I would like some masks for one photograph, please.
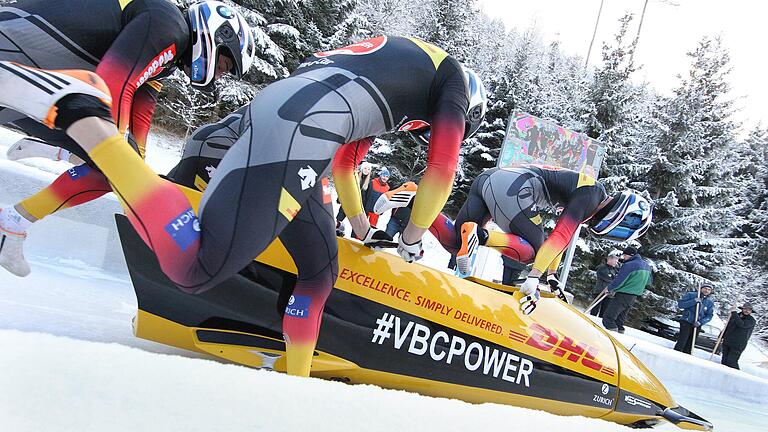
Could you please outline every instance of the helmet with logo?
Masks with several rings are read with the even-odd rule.
[[[652,209],[650,203],[636,192],[625,191],[615,197],[588,222],[589,230],[595,235],[612,240],[623,242],[631,241],[640,237],[648,230],[652,219]]]
[[[465,140],[475,135],[483,120],[486,112],[487,104],[487,97],[485,88],[479,76],[471,69],[466,66],[462,65],[469,92],[469,104],[465,119],[464,136],[462,140]],[[411,130],[411,133],[417,138],[428,145],[431,135],[431,130],[428,123],[421,122],[428,127],[418,130]]]
[[[239,79],[247,72],[253,62],[255,55],[255,41],[250,27],[242,15],[231,7],[220,1],[200,1],[189,6],[188,13],[189,22],[192,33],[191,59],[184,59],[190,62],[190,79],[193,86],[200,87],[204,90],[211,90],[215,76],[217,63],[221,53],[232,60],[233,66],[229,72]]]

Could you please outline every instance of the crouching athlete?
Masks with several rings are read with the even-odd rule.
[[[334,178],[343,205],[361,239],[370,244],[391,238],[385,232],[370,228],[360,206],[360,194],[352,171],[370,146],[370,138],[416,121],[431,127],[427,169],[414,202],[412,217],[398,244],[399,254],[409,261],[421,252],[420,240],[444,204],[450,192],[462,140],[477,129],[482,118],[470,101],[481,86],[473,73],[465,72],[460,64],[441,49],[416,39],[397,37],[378,37],[341,49],[316,54],[302,63],[294,74],[263,89],[246,108],[239,126],[238,138],[222,160],[201,198],[198,218],[179,188],[157,176],[127,144],[110,117],[109,92],[98,75],[81,71],[46,71],[0,61],[0,104],[62,130],[75,140],[108,178],[132,225],[157,257],[162,270],[183,291],[197,294],[215,286],[244,268],[279,235],[299,268],[292,309],[302,309],[301,316],[285,315],[283,323],[289,373],[308,376],[324,305],[337,276],[337,247],[330,198],[323,194],[322,179],[330,172],[333,158]],[[400,80],[403,69],[409,72],[409,80]]]
[[[188,74],[192,85],[200,89],[210,89],[217,78],[229,71],[238,79],[249,69],[255,55],[255,43],[249,26],[238,12],[218,1],[201,1],[193,4],[184,12],[168,0],[70,0],[66,1],[20,0],[0,9],[0,34],[4,35],[0,47],[0,60],[47,69],[80,69],[93,71],[105,82],[114,101],[111,112],[113,120],[121,132],[130,131],[135,150],[143,157],[162,79],[180,68]],[[9,160],[39,157],[70,161],[77,166],[63,173],[49,186],[34,195],[15,204],[0,209],[0,265],[17,276],[28,276],[30,268],[23,254],[23,245],[29,227],[35,222],[61,209],[75,206],[95,199],[111,191],[110,184],[83,150],[61,130],[53,130],[12,109],[0,109],[0,123],[29,135],[8,148]],[[43,83],[56,89],[58,85],[55,81]]]
[[[457,268],[461,274],[470,275],[472,262],[478,245],[483,245],[497,250],[505,256],[525,264],[533,263],[533,268],[519,290],[525,295],[521,300],[521,308],[525,314],[530,314],[535,308],[540,295],[538,286],[540,277],[546,273],[548,283],[560,299],[566,299],[555,273],[565,250],[580,224],[585,223],[593,234],[613,241],[627,242],[642,236],[651,224],[652,212],[649,202],[635,192],[626,191],[611,197],[607,195],[603,186],[592,177],[572,170],[534,165],[526,165],[513,168],[494,168],[481,173],[472,183],[467,199],[453,221],[441,213],[429,228],[446,250],[456,255]],[[553,232],[545,239],[540,212],[548,208],[553,209],[563,207]],[[492,219],[503,232],[483,229],[484,225]],[[386,204],[383,199],[378,208],[383,209],[402,205],[403,200]],[[390,196],[407,195],[407,191],[390,191]]]

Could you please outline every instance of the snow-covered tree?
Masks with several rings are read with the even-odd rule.
[[[655,200],[654,223],[645,238],[647,255],[656,262],[659,269],[655,275],[655,292],[668,299],[676,299],[683,292],[704,281],[714,283],[721,297],[733,296],[745,277],[740,271],[745,258],[738,239],[733,238],[737,191],[723,180],[724,151],[735,146],[735,133],[738,126],[733,120],[732,100],[728,99],[729,55],[718,39],[704,38],[689,55],[692,61],[690,70],[670,99],[661,101],[657,110],[658,129],[654,141],[656,145],[651,168],[647,175],[650,192]]]

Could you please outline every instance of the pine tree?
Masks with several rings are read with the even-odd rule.
[[[745,256],[747,260],[745,267],[740,272],[739,276],[743,282],[740,286],[741,295],[737,294],[731,303],[751,302],[755,310],[768,310],[768,299],[765,294],[768,289],[768,131],[759,126],[751,131],[741,147],[730,152],[730,156],[743,158],[741,169],[734,178],[740,185],[745,204],[741,213],[744,222],[739,231],[745,242]],[[754,334],[768,339],[768,323],[759,319]],[[730,306],[723,303],[723,307]]]
[[[734,211],[733,189],[722,181],[721,158],[725,149],[735,146],[735,131],[738,126],[731,118],[733,112],[732,101],[726,98],[730,87],[726,79],[730,70],[728,54],[717,39],[704,38],[693,52],[689,53],[692,63],[688,75],[674,92],[674,97],[661,102],[658,107],[658,129],[654,141],[657,145],[652,166],[647,175],[650,192],[655,200],[654,223],[645,238],[647,256],[656,261],[659,271],[655,273],[654,292],[660,296],[657,301],[641,302],[645,313],[652,314],[654,309],[666,311],[663,299],[674,300],[703,281],[713,282],[723,296],[733,295],[736,284],[732,277],[738,274],[743,261],[737,240],[732,239]]]
[[[602,64],[593,71],[585,99],[579,104],[577,99],[561,121],[572,121],[574,130],[583,132],[606,145],[606,154],[601,167],[600,180],[606,187],[607,192],[611,195],[631,187],[642,191],[646,185],[640,181],[649,167],[644,161],[644,154],[650,151],[647,147],[647,140],[639,138],[647,133],[648,122],[644,120],[653,109],[646,102],[650,97],[631,82],[632,75],[637,69],[632,60],[635,44],[627,34],[632,15],[626,15],[619,20],[619,28],[611,44],[605,43],[602,48]],[[595,279],[594,269],[603,262],[608,253],[620,245],[586,236],[583,231],[578,253],[573,262],[568,283],[580,301],[589,302]],[[569,79],[567,75],[559,78],[559,82],[570,82],[573,87],[576,75],[571,71],[573,78]],[[547,100],[553,99],[548,95]]]
[[[417,36],[440,47],[463,63],[470,55],[471,50],[475,47],[472,37],[474,33],[469,31],[469,27],[474,21],[477,12],[474,0],[432,0],[427,4],[429,13],[425,16],[424,24],[417,31]]]

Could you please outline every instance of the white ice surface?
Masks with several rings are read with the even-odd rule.
[[[110,211],[119,211],[116,200],[110,195],[90,204],[62,212],[33,226],[26,246],[34,273],[23,280],[0,270],[0,431],[156,431],[329,430],[395,431],[536,430],[617,431],[627,429],[609,422],[575,417],[561,417],[542,412],[491,404],[475,405],[364,386],[350,386],[312,379],[303,379],[226,364],[201,355],[137,339],[132,335],[131,321],[136,309],[136,300],[121,257],[112,239],[114,228]],[[717,431],[764,432],[768,423],[766,381],[704,360],[691,358],[668,349],[671,342],[631,330],[620,338],[665,384],[677,402],[713,422]],[[0,204],[12,203],[52,181],[68,165],[35,159],[22,164],[5,160],[2,155],[13,137],[0,128]],[[178,148],[172,138],[155,136],[150,143],[148,162],[159,172],[166,172],[178,159]],[[425,264],[444,269],[449,257],[431,237],[425,241]],[[758,352],[744,353],[754,369],[767,358]],[[680,430],[670,424],[656,430]]]

